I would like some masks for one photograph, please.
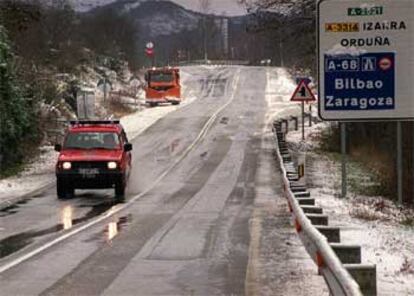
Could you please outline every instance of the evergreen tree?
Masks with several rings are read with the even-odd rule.
[[[23,92],[16,78],[14,66],[15,57],[12,52],[11,46],[4,28],[0,25],[0,155],[2,167],[1,173],[3,169],[22,160],[22,145],[23,139],[30,135],[30,122],[32,111],[28,103],[23,96]]]

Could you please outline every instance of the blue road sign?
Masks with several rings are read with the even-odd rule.
[[[325,54],[325,84],[324,106],[326,111],[369,110],[395,110],[395,53],[391,52],[384,52],[382,53],[369,53],[356,56],[348,55],[329,55]]]

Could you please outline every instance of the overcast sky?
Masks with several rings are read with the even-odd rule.
[[[223,14],[223,12],[227,14],[228,15],[242,15],[246,13],[244,7],[237,4],[237,0],[210,0],[211,2],[211,9],[213,13],[218,14]],[[171,0],[189,9],[199,11],[199,6],[200,8],[199,2],[198,0]]]
[[[237,0],[211,0],[211,9],[210,13],[219,14],[221,15],[224,14],[231,16],[238,15],[242,15],[246,13],[244,7],[237,4]],[[118,0],[70,0],[76,9],[81,11],[88,10],[94,7],[109,4]],[[200,11],[200,4],[199,0],[170,0],[180,5],[192,10],[196,11]],[[40,0],[43,1],[52,1],[50,0]]]

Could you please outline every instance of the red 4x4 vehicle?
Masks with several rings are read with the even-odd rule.
[[[122,199],[124,195],[127,181],[129,176],[131,165],[131,156],[132,144],[129,143],[125,132],[119,121],[71,121],[69,127],[66,132],[63,145],[55,144],[55,150],[60,152],[56,166],[57,188],[57,194],[58,198],[65,198],[73,196],[75,189],[97,189],[114,188],[116,197]]]

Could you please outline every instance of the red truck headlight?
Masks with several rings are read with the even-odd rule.
[[[118,165],[117,162],[111,161],[112,162],[108,162],[107,165],[108,169],[112,170],[117,169]]]
[[[71,162],[63,162],[62,164],[62,168],[65,170],[69,170],[73,167],[72,166]]]

